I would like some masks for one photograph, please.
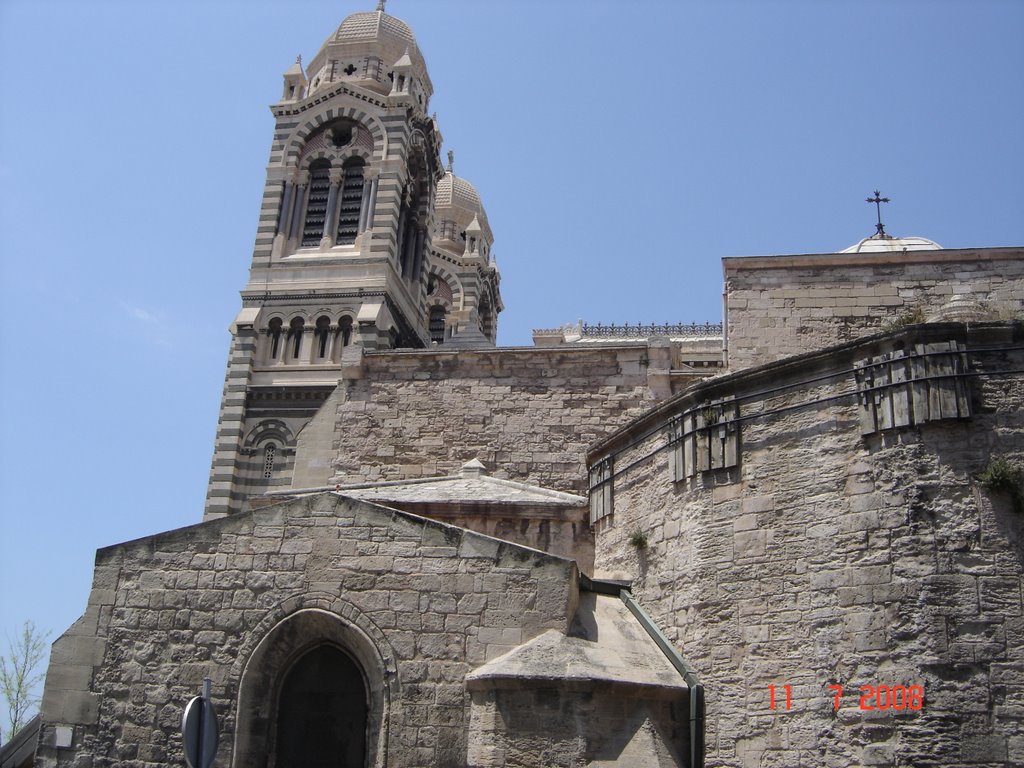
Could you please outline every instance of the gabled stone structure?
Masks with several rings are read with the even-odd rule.
[[[586,498],[490,476],[485,466],[476,458],[465,464],[457,474],[448,476],[333,486],[336,492],[438,520],[574,560],[583,573],[593,576],[593,536],[589,524]],[[296,489],[268,494],[265,500],[270,504],[276,499],[306,495],[312,489]]]
[[[349,755],[344,765],[465,766],[472,721],[482,723],[490,716],[476,714],[464,681],[470,671],[549,631],[562,638],[571,632],[595,653],[641,659],[679,704],[686,705],[688,689],[639,624],[623,640],[572,628],[593,626],[596,605],[582,590],[574,561],[335,493],[323,493],[106,548],[97,554],[96,574],[86,614],[54,644],[43,714],[75,730],[73,746],[57,748],[53,720],[45,722],[36,765],[166,765],[183,763],[178,701],[186,701],[203,678],[210,675],[223,733],[218,764],[252,767],[294,764],[295,740],[301,738],[303,759],[319,765],[318,754]],[[673,732],[673,720],[648,680],[627,675],[622,682],[671,742],[660,749],[686,750],[688,734]],[[548,764],[569,765],[590,740],[603,741],[571,719],[562,723]],[[541,752],[523,749],[509,765],[535,764]],[[629,742],[631,722],[626,717],[615,737]],[[557,673],[548,682],[556,693],[564,688]],[[311,723],[319,723],[324,732],[310,740]]]

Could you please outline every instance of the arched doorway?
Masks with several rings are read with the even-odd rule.
[[[338,648],[324,644],[308,652],[300,658],[288,672],[281,687],[277,711],[277,733],[274,765],[283,768],[364,768],[366,753],[367,694],[362,674],[352,659]]]
[[[238,698],[232,768],[293,768],[297,766],[349,766],[384,768],[387,764],[387,714],[396,667],[393,653],[385,637],[353,606],[330,595],[310,594],[301,599],[322,604],[322,608],[303,607],[281,618],[272,613],[253,631],[247,648],[243,648],[233,674],[238,674]],[[361,733],[361,750],[352,763],[347,756],[339,757],[337,742],[344,734],[323,721],[350,723],[353,731]],[[322,736],[333,751],[329,762],[314,762],[314,755],[294,757],[293,744],[296,738],[303,741],[303,751]]]

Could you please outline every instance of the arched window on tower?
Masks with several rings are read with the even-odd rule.
[[[440,344],[444,342],[445,337],[446,312],[444,307],[440,305],[436,305],[430,308],[429,319],[429,330],[431,341]]]
[[[363,195],[364,173],[364,161],[360,158],[352,158],[344,163],[344,175],[338,207],[337,229],[335,243],[341,245],[354,243],[358,234],[358,229]]]
[[[349,345],[352,339],[353,321],[352,317],[346,315],[341,318],[339,322],[339,331],[343,347]]]
[[[325,231],[325,224],[330,188],[330,162],[326,160],[318,160],[311,165],[305,218],[301,243],[301,247],[311,247],[319,245]]]
[[[275,317],[270,320],[268,324],[268,342],[266,362],[274,362],[278,360],[281,351],[281,347],[283,331],[283,322],[281,318]]]
[[[290,323],[289,338],[290,343],[289,348],[290,357],[294,359],[298,359],[301,353],[304,328],[304,319],[296,317]]]
[[[317,359],[322,360],[328,357],[329,351],[330,329],[330,319],[326,316],[322,316],[317,319],[315,331],[316,341],[316,355]]]
[[[263,455],[263,479],[268,480],[273,478],[274,467],[277,450],[277,445],[271,442],[266,444]]]

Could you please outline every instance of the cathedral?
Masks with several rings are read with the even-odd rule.
[[[40,717],[0,751],[0,768],[183,765],[182,711],[208,679],[219,739],[212,765],[239,768],[350,766],[677,766],[778,767],[1017,765],[1024,750],[1024,417],[1024,247],[947,249],[925,238],[876,233],[833,253],[723,259],[724,313],[721,323],[647,326],[578,324],[534,331],[534,347],[496,346],[503,296],[487,211],[474,185],[457,172],[430,104],[434,87],[412,29],[381,4],[345,18],[312,59],[284,71],[249,277],[233,324],[205,509],[195,525],[101,548],[84,614],[52,646]]]

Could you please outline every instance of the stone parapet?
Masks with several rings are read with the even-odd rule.
[[[297,462],[306,485],[397,480],[453,473],[469,459],[479,458],[496,476],[569,492],[582,490],[586,447],[657,402],[649,382],[649,356],[647,344],[626,344],[589,348],[515,348],[449,351],[401,350],[363,354],[361,378],[342,380],[343,396],[335,409],[321,410],[299,438]],[[302,465],[316,460],[315,447],[304,442],[306,434],[321,435],[326,429],[335,435],[332,474],[316,477]],[[319,430],[319,421],[330,424]]]
[[[729,368],[735,370],[853,339],[891,326],[923,321],[1019,319],[1024,307],[1024,248],[955,249],[880,253],[832,254],[722,259],[725,282],[726,338]]]

